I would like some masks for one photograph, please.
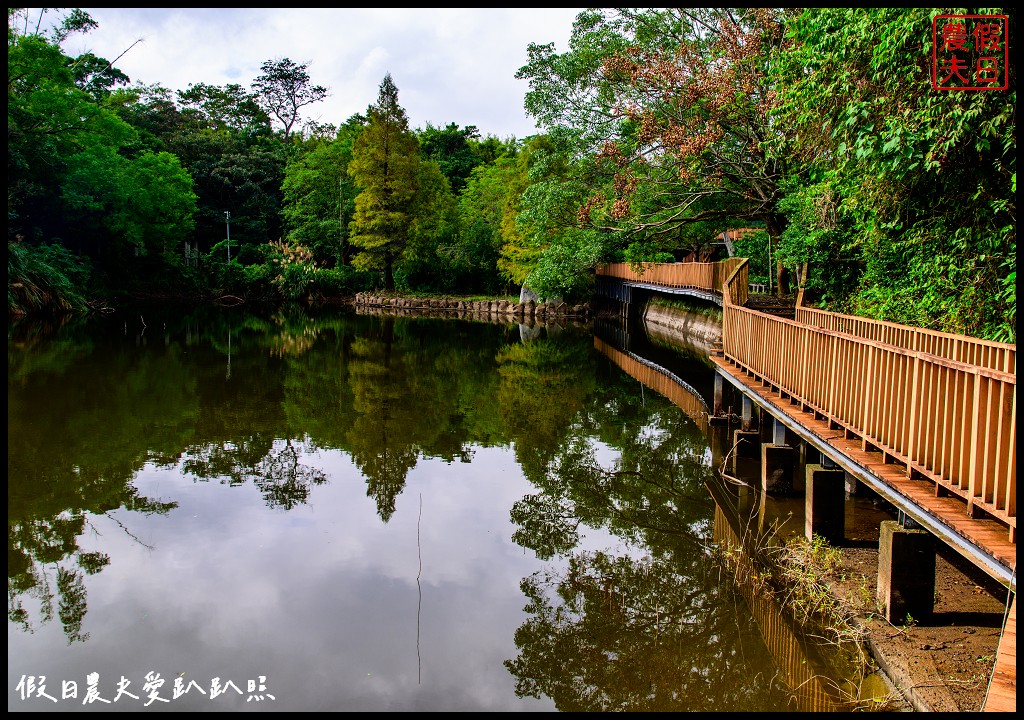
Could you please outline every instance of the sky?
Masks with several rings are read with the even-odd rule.
[[[476,125],[482,136],[523,138],[539,131],[522,106],[528,83],[514,76],[527,61],[527,45],[553,43],[557,52],[565,52],[578,8],[266,8],[84,8],[100,26],[88,33],[71,36],[63,44],[66,53],[76,55],[87,50],[109,60],[125,54],[114,64],[134,81],[184,90],[191,83],[251,85],[264,61],[286,57],[297,63],[307,63],[312,84],[327,86],[331,97],[304,109],[303,118],[337,125],[376,101],[381,80],[390,72],[413,129],[447,124]]]

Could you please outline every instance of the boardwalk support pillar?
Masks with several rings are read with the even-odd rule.
[[[733,458],[748,458],[755,459],[759,458],[760,434],[759,430],[753,430],[753,403],[749,395],[743,394],[741,409],[741,427],[733,433],[735,454]]]
[[[799,454],[797,449],[786,444],[786,427],[778,418],[772,418],[772,424],[770,428],[771,443],[761,443],[761,487],[764,492],[771,494],[791,495],[794,491],[794,470]]]
[[[726,444],[728,437],[728,427],[720,424],[712,424],[709,428],[710,444],[712,452],[712,466],[717,469],[721,466],[729,448]]]
[[[925,530],[905,528],[899,521],[882,521],[880,526],[877,595],[878,602],[887,620],[894,625],[907,623],[909,617],[915,620],[929,619],[934,612],[934,604],[936,553],[933,536]]]
[[[837,468],[827,468],[819,464],[807,464],[805,471],[806,482],[805,491],[805,535],[808,540],[812,540],[814,535],[818,535],[834,546],[841,544],[845,535],[845,501],[846,497],[845,471]]]
[[[720,373],[716,371],[714,377],[713,406],[712,413],[708,420],[711,425],[722,424],[727,425],[730,419],[724,414],[723,407],[724,379]]]
[[[764,443],[761,446],[761,486],[764,493],[773,494],[788,495],[793,493],[793,473],[796,460],[796,450],[789,446]]]
[[[734,458],[747,458],[756,459],[759,457],[758,450],[760,443],[760,435],[758,431],[742,430],[735,430],[733,434],[734,446]]]
[[[753,403],[749,395],[743,394],[742,400],[741,421],[741,431],[750,431],[753,424]]]

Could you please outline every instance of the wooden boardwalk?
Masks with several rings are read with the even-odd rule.
[[[983,709],[983,711],[1001,711],[1012,712],[1016,710],[1016,599],[1014,595],[1000,641],[992,679]]]
[[[1016,346],[808,308],[798,301],[793,316],[749,303],[748,260],[734,257],[721,263],[615,264],[597,268],[605,285],[617,281],[664,292],[694,289],[722,296],[723,334],[721,355],[711,357],[722,376],[777,420],[894,505],[901,512],[1012,591],[1016,591]],[[996,670],[985,709],[1015,709],[1015,600],[999,648]],[[621,302],[631,302],[628,292]]]
[[[741,370],[722,357],[713,356],[712,360],[723,374],[770,413],[784,422],[807,442],[830,455],[847,458],[850,462],[842,465],[905,512],[913,519],[927,528],[969,560],[1005,585],[1016,564],[1016,544],[1009,541],[1003,524],[993,519],[967,515],[963,501],[953,496],[937,496],[934,485],[927,481],[909,477],[904,467],[889,461],[884,453],[864,450],[862,441],[815,413],[806,410],[760,379]]]

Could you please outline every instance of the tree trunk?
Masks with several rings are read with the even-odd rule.
[[[385,290],[389,292],[393,291],[395,288],[395,282],[394,275],[393,260],[390,252],[387,252],[385,256]]]
[[[771,250],[771,262],[775,263],[776,287],[776,292],[778,296],[788,295],[791,291],[791,273],[785,265],[777,260],[777,253],[780,245],[782,233],[787,225],[784,216],[772,214],[765,219],[767,233],[769,237],[769,246]]]
[[[789,269],[781,263],[776,263],[777,296],[782,296],[790,294],[791,290],[790,280],[791,278],[791,274]]]

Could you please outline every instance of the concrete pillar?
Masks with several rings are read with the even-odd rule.
[[[934,610],[935,568],[936,553],[933,538],[926,530],[904,528],[898,520],[882,521],[880,526],[877,595],[878,602],[887,620],[894,625],[906,624],[908,615],[918,621],[930,618]]]
[[[787,495],[793,493],[793,471],[796,459],[796,451],[792,447],[763,443],[761,447],[761,489],[766,493]]]
[[[733,434],[733,440],[735,449],[734,454],[735,458],[759,458],[760,435],[758,431],[742,430],[735,430]]]
[[[844,480],[846,495],[851,497],[857,495],[857,490],[858,482],[856,477],[850,473],[844,473],[845,477]]]
[[[709,425],[729,425],[729,416],[725,414],[723,406],[724,386],[724,379],[720,372],[716,370],[714,378],[713,410],[709,418]]]
[[[716,470],[721,467],[728,449],[727,443],[728,439],[728,430],[727,426],[721,425],[711,425],[708,430],[709,434],[710,446],[712,454],[712,468]]]
[[[750,431],[753,424],[753,403],[749,396],[743,393],[742,399],[741,422],[741,430],[746,431]]]
[[[717,417],[722,415],[724,380],[720,372],[716,371],[714,375],[713,406],[712,416]]]
[[[845,472],[838,469],[827,469],[818,464],[808,464],[805,470],[805,536],[810,541],[814,535],[818,535],[833,545],[841,545],[845,535]]]
[[[773,418],[772,437],[772,444],[779,446],[787,445],[786,438],[786,426],[777,418]]]

